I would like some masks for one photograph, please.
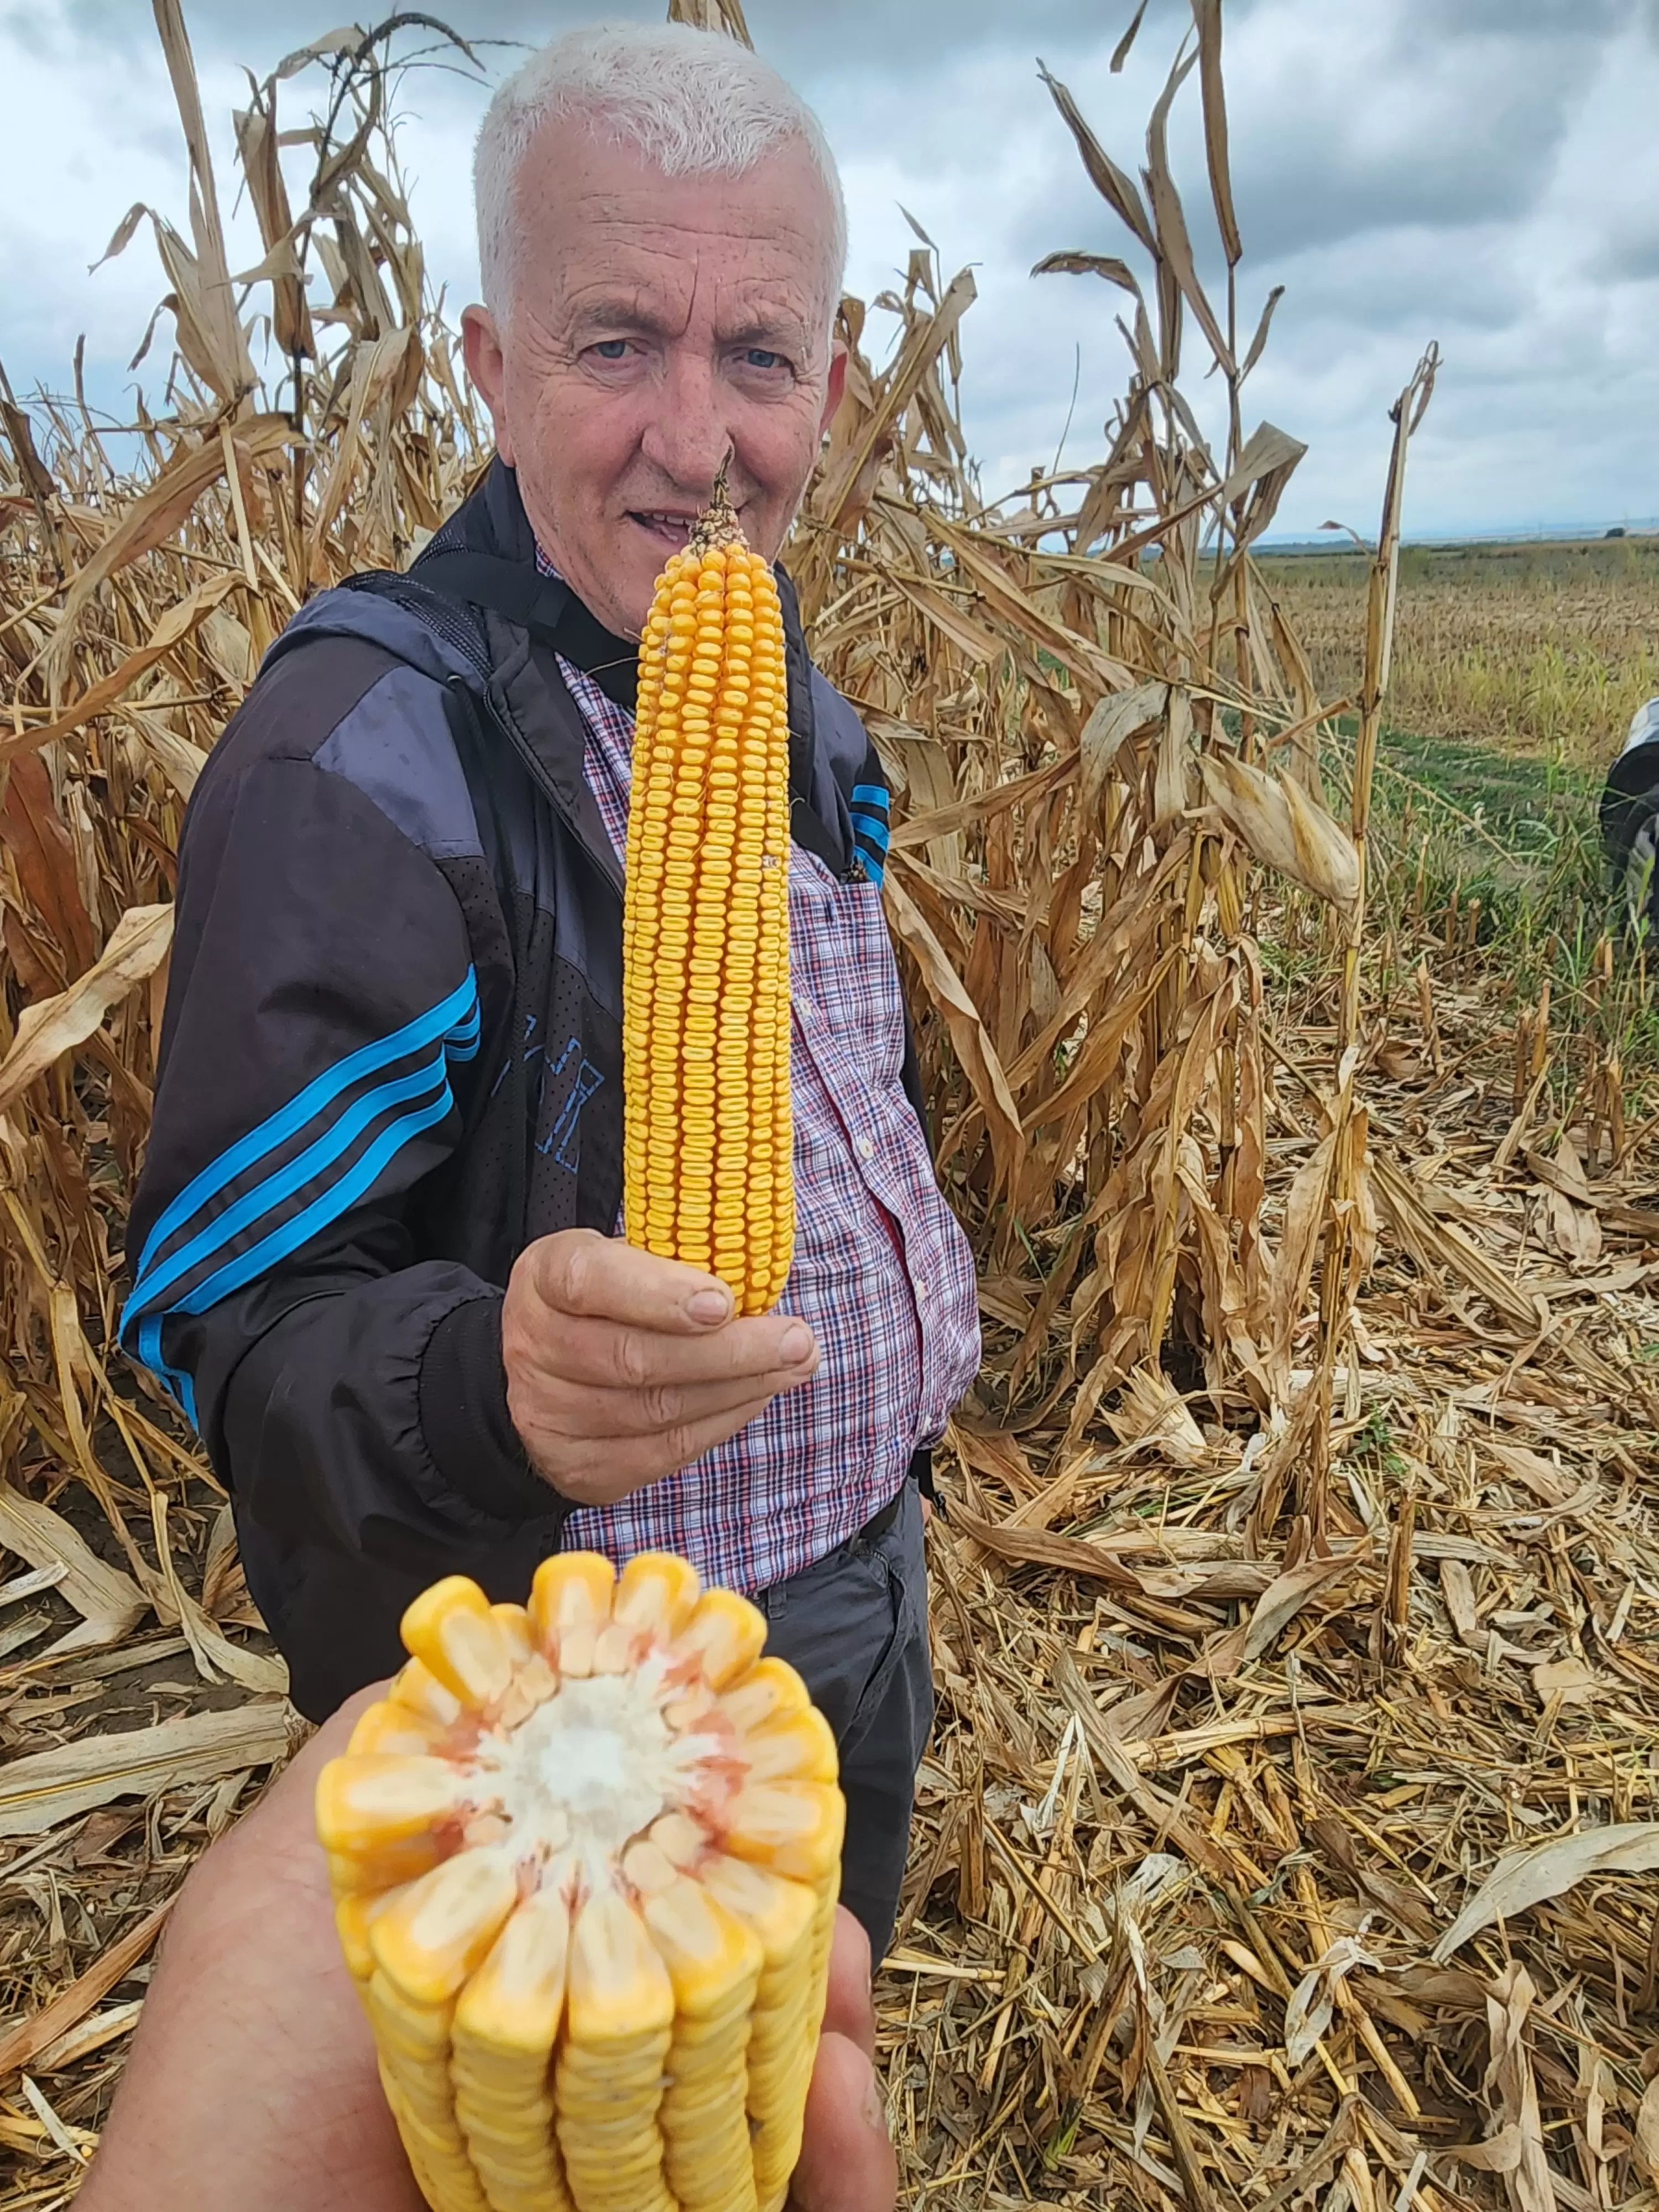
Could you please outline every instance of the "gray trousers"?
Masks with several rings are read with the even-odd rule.
[[[848,1819],[840,1897],[868,1932],[873,1960],[879,1964],[892,1935],[907,1856],[916,1773],[927,1741],[933,1713],[922,1522],[917,1487],[908,1481],[896,1523],[872,1542],[854,1536],[805,1571],[763,1592],[756,1601],[769,1619],[767,1653],[785,1658],[798,1670],[833,1729],[838,1744]]]

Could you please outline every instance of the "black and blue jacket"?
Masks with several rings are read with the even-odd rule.
[[[583,775],[584,725],[556,665],[562,653],[631,708],[635,647],[606,632],[559,580],[540,575],[514,473],[499,462],[406,574],[363,576],[309,603],[276,642],[202,774],[185,820],[153,1131],[130,1223],[125,1348],[164,1380],[196,1425],[233,1500],[249,1586],[290,1667],[295,1703],[315,1717],[398,1662],[398,1618],[410,1598],[441,1572],[470,1572],[495,1597],[522,1598],[537,1560],[557,1547],[566,1506],[530,1468],[507,1415],[499,1331],[501,1294],[515,1255],[534,1237],[578,1224],[612,1231],[622,1192],[621,872]],[[809,662],[793,596],[783,579],[788,652],[793,836],[836,870],[879,875],[886,840],[887,786],[856,714]]]

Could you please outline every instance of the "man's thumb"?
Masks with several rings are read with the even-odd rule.
[[[801,2157],[792,2184],[788,2212],[894,2212],[897,2187],[897,2167],[878,2083],[869,2060],[854,2042],[839,2034],[828,2031],[822,2036],[807,2102]]]

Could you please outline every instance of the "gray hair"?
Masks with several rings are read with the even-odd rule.
[[[816,115],[777,72],[738,40],[678,22],[652,26],[621,22],[595,24],[568,33],[532,55],[495,93],[479,131],[473,167],[483,301],[499,323],[507,316],[514,281],[514,194],[520,166],[536,132],[547,121],[580,116],[631,147],[667,177],[736,176],[748,171],[775,149],[794,142],[804,146],[822,178],[831,209],[830,265],[826,274],[826,331],[839,297],[848,247],[845,205],[835,159]]]

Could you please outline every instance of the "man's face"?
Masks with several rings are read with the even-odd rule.
[[[655,576],[708,500],[721,459],[732,452],[728,489],[750,544],[770,559],[781,548],[842,388],[845,357],[830,358],[824,335],[831,216],[824,187],[804,147],[788,143],[738,178],[669,179],[575,121],[544,125],[520,164],[516,194],[517,257],[512,308],[504,330],[479,307],[464,317],[467,367],[492,412],[500,455],[514,468],[538,542],[596,616],[617,632],[638,634],[650,607]]]

